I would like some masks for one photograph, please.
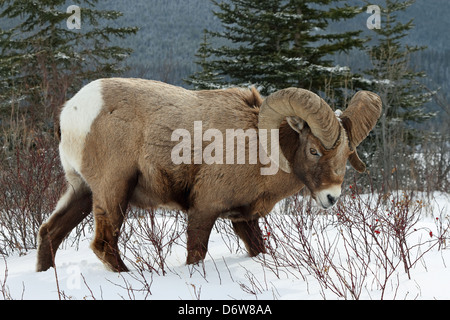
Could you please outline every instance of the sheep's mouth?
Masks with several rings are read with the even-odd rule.
[[[319,206],[323,209],[327,210],[331,208],[336,204],[334,203],[330,204],[328,200],[327,203],[325,203],[319,198],[314,198],[314,199],[318,206]]]
[[[341,194],[341,186],[336,185],[329,188],[321,190],[321,191],[314,193],[313,192],[313,197],[317,204],[324,209],[329,209],[333,207],[337,202]]]

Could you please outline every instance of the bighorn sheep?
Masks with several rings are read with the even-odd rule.
[[[218,217],[231,219],[235,231],[244,243],[251,257],[266,252],[257,219],[268,214],[277,202],[307,187],[318,204],[324,208],[333,206],[339,197],[348,159],[355,169],[362,172],[366,169],[356,153],[356,148],[374,127],[381,113],[381,100],[375,93],[363,91],[356,94],[339,118],[319,95],[303,89],[290,88],[276,92],[263,101],[257,90],[237,89],[202,91],[192,91],[151,80],[113,78],[97,80],[87,85],[65,104],[60,114],[60,127],[61,133],[60,154],[67,181],[67,189],[49,220],[40,227],[37,266],[37,271],[44,271],[53,266],[55,252],[65,236],[93,210],[95,221],[95,238],[90,246],[103,263],[113,271],[128,270],[120,257],[117,242],[128,204],[143,207],[167,207],[186,212],[188,217],[187,232],[187,264],[194,264],[205,258],[210,232]],[[172,141],[174,131],[181,128],[193,134],[194,121],[202,121],[202,130],[215,129],[224,134],[227,129],[279,130],[279,139],[267,148],[268,155],[279,163],[280,170],[271,175],[262,175],[260,169],[266,166],[259,161],[255,164],[174,163],[171,155],[179,140]],[[272,154],[272,147],[279,147],[279,157]],[[204,150],[207,145],[204,140],[199,148]],[[249,150],[246,139],[245,150]]]

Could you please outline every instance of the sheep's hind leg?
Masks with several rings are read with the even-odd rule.
[[[109,269],[116,272],[126,272],[128,269],[120,257],[120,253],[118,247],[118,239],[124,218],[125,212],[122,212],[121,208],[110,210],[105,210],[94,201],[95,236],[95,237],[91,245],[91,247],[97,256],[105,265]]]
[[[109,269],[116,272],[125,272],[129,270],[121,259],[118,244],[118,240],[120,232],[126,213],[130,196],[133,189],[136,183],[128,181],[129,182],[119,182],[114,184],[110,184],[111,188],[103,188],[101,193],[93,192],[93,208],[95,224],[95,236],[93,241],[91,247],[96,255],[105,265]]]
[[[91,192],[82,179],[75,173],[68,173],[67,176],[69,183],[66,191],[59,201],[57,206],[54,212],[48,220],[40,227],[38,239],[37,264],[36,268],[38,272],[45,271],[54,265],[54,260],[57,249],[62,241],[71,231],[77,225],[92,211],[92,197]]]
[[[258,219],[253,219],[255,220],[232,222],[235,233],[241,238],[244,243],[249,254],[252,257],[256,256],[261,253],[266,253],[266,248],[265,250],[264,242],[261,230],[258,223]]]

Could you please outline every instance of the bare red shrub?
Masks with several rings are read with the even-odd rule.
[[[40,226],[53,210],[64,186],[63,179],[64,175],[60,165],[56,142],[50,137],[43,134],[34,137],[30,148],[17,148],[14,155],[7,159],[0,173],[0,252],[5,254],[15,251],[24,252],[37,247],[37,235]]]

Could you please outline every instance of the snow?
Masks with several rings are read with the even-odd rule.
[[[223,221],[218,222],[211,235],[207,259],[198,266],[185,266],[185,239],[183,227],[184,219],[170,215],[156,215],[158,226],[155,230],[165,237],[174,229],[178,236],[171,246],[164,247],[165,260],[164,271],[155,264],[153,271],[145,270],[135,252],[141,253],[143,260],[154,252],[145,237],[126,234],[125,262],[131,271],[127,273],[114,273],[106,270],[89,247],[92,234],[87,227],[86,234],[76,243],[66,240],[58,251],[56,258],[56,269],[35,273],[36,251],[31,251],[22,256],[16,255],[0,258],[0,299],[35,299],[52,300],[59,299],[82,300],[102,299],[201,300],[219,299],[224,300],[243,299],[247,300],[352,299],[352,295],[347,292],[344,296],[339,296],[329,287],[324,286],[314,275],[312,271],[302,266],[292,266],[276,260],[286,254],[286,248],[274,243],[271,237],[277,234],[280,240],[286,230],[294,224],[280,213],[282,206],[278,206],[271,215],[274,220],[286,222],[273,224],[262,222],[263,230],[277,255],[266,254],[251,258],[246,254],[242,244],[235,241],[230,225]],[[444,226],[449,226],[450,195],[445,193],[434,193],[431,198],[427,198],[419,219],[409,237],[412,259],[424,254],[410,269],[410,280],[401,263],[392,273],[382,293],[380,282],[383,277],[382,270],[371,260],[366,276],[360,275],[353,278],[347,273],[342,273],[345,281],[361,281],[359,299],[450,299],[450,249],[445,242],[439,249],[436,238],[439,233],[439,218]],[[336,227],[337,217],[332,211],[309,220],[312,224],[327,225],[323,233],[310,232],[311,246],[321,243],[336,249],[333,259],[337,259],[337,265],[343,268],[352,264],[355,268],[359,264],[348,255],[340,243],[340,228]],[[336,284],[343,285],[330,270],[328,274]],[[140,218],[133,218],[130,223],[136,223]]]
[[[355,78],[352,80],[356,80],[366,84],[371,85],[375,84],[385,86],[393,86],[392,81],[389,79],[382,79],[380,80],[363,78],[359,77],[360,78]]]
[[[342,67],[338,65],[333,67],[326,67],[319,65],[311,65],[315,70],[319,71],[323,71],[335,74],[344,74],[350,72],[350,71],[349,67],[345,66]]]
[[[71,58],[65,54],[66,53],[58,52],[55,56],[55,58],[64,60],[68,60]]]
[[[286,18],[290,20],[302,20],[304,16],[303,14],[293,14],[285,12],[278,12],[274,14],[274,17],[282,19],[286,19]]]

